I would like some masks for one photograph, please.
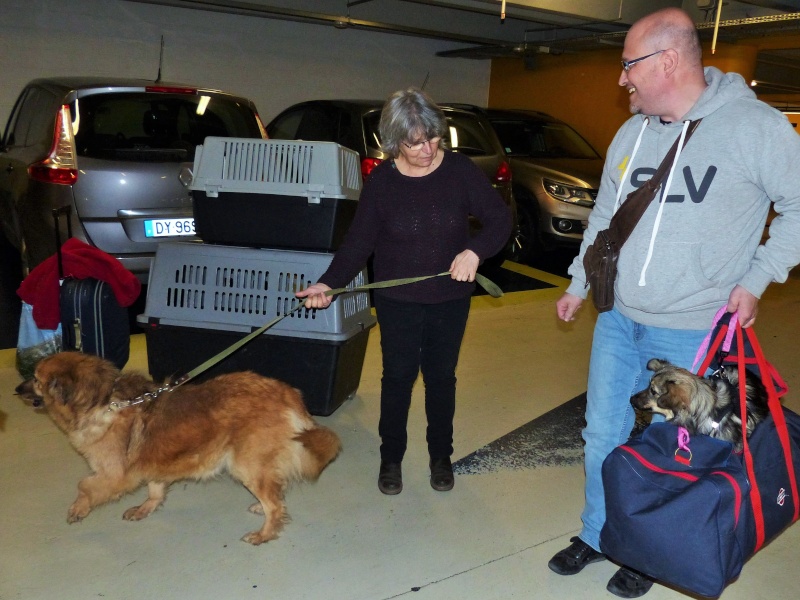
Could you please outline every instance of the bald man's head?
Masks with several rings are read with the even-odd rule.
[[[702,67],[702,52],[695,24],[686,12],[677,8],[666,8],[653,13],[637,21],[628,32],[628,37],[632,37],[654,51],[671,48],[676,50],[685,62],[686,67]]]

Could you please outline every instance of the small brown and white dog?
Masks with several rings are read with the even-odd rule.
[[[687,370],[660,359],[650,359],[646,368],[654,372],[648,387],[631,398],[631,403],[635,409],[662,414],[669,422],[686,428],[690,434],[704,434],[731,442],[737,452],[742,449],[742,431],[739,404],[739,371],[737,367],[729,365],[724,366],[717,375],[706,378],[700,377]],[[767,393],[760,379],[748,369],[745,381],[747,425],[747,437],[751,435],[755,427],[768,416]]]
[[[111,362],[89,354],[64,352],[43,359],[36,367],[34,378],[19,385],[16,391],[22,396],[43,404],[53,421],[67,434],[71,443],[87,461],[93,473],[78,482],[78,496],[68,511],[68,523],[80,521],[96,506],[117,499],[147,483],[149,496],[144,503],[124,511],[123,519],[135,521],[147,517],[164,502],[169,483],[183,479],[207,479],[226,471],[242,484],[259,500],[248,509],[265,517],[262,528],[245,535],[242,540],[255,545],[277,538],[287,519],[283,492],[292,481],[315,480],[340,451],[340,440],[333,431],[314,422],[304,405],[299,391],[282,382],[249,372],[224,374],[203,383],[183,385],[132,406],[127,403],[157,390],[160,386],[139,373],[121,373]]]

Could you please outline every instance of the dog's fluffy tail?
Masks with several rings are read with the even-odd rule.
[[[295,437],[301,443],[305,451],[301,461],[301,467],[303,478],[313,481],[317,479],[324,468],[337,456],[341,449],[341,442],[336,433],[327,427],[318,425],[313,428],[303,431]]]

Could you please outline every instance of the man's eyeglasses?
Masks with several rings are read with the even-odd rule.
[[[403,141],[402,144],[408,149],[413,152],[417,152],[421,151],[423,147],[427,144],[431,144],[431,147],[438,146],[441,137],[434,137],[429,139],[411,143]]]
[[[656,55],[665,51],[666,50],[660,50],[649,54],[629,61],[621,60],[622,69],[627,73],[633,65],[650,57]]]

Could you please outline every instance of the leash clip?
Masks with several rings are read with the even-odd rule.
[[[174,385],[167,385],[159,388],[153,392],[147,392],[131,400],[119,402],[113,401],[109,403],[108,412],[112,412],[157,399],[160,394],[170,391],[176,386]]]

